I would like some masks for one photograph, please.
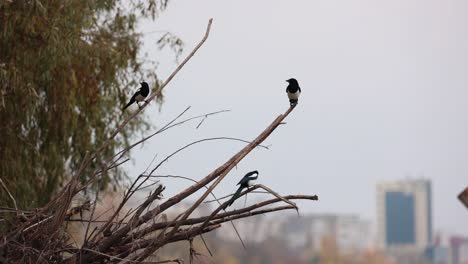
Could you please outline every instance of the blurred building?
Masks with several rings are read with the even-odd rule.
[[[460,236],[438,233],[434,239],[434,247],[433,245],[434,253],[433,264],[468,264],[468,238]]]
[[[299,251],[307,250],[314,252],[319,252],[321,248],[324,238],[330,239],[336,242],[337,247],[344,253],[358,252],[370,246],[372,239],[370,223],[355,215],[315,214],[310,214],[303,216],[296,216],[273,218],[261,216],[234,222],[237,228],[242,237],[245,241],[259,243],[271,239],[277,239],[283,241],[291,249]],[[222,238],[232,240],[237,240],[237,236],[231,227],[227,226],[218,234]]]
[[[251,217],[233,221],[243,240],[247,242],[254,243],[260,243],[268,239],[272,238],[276,238],[281,236],[281,227],[283,224],[285,219],[281,217],[277,218],[260,215],[259,216]],[[223,228],[220,229],[216,232],[218,237],[221,239],[227,240],[238,241],[238,237],[233,227],[229,224],[224,224]]]
[[[468,238],[459,236],[454,236],[450,238],[450,254],[449,258],[450,260],[449,264],[468,264]]]
[[[378,246],[385,251],[398,259],[399,263],[415,263],[423,259],[433,260],[434,256],[434,251],[432,247],[432,201],[431,184],[429,180],[421,179],[416,180],[405,180],[379,183],[377,186],[377,232]]]
[[[283,224],[282,233],[291,247],[298,248],[306,248],[314,251],[319,252],[321,248],[323,239],[327,238],[335,241],[338,248],[343,253],[359,252],[369,247],[372,241],[371,230],[370,223],[355,215],[316,214],[304,216],[299,218],[295,217],[291,217]]]

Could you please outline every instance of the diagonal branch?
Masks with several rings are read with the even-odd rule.
[[[283,199],[278,198],[275,198],[258,203],[254,204],[250,206],[217,214],[212,217],[211,220],[216,220],[238,215],[242,215],[247,213],[251,213],[255,210],[278,202],[283,201]],[[141,238],[157,230],[168,227],[175,226],[176,223],[172,221],[168,222],[161,222],[153,224],[150,226],[134,233],[133,234],[135,238]],[[182,222],[181,221],[181,225],[193,225],[205,222],[205,221],[210,220],[208,215],[201,217],[188,219]],[[282,197],[285,199],[290,200],[302,199],[300,200],[318,200],[318,197],[315,195],[290,195]],[[245,190],[241,195],[242,196],[249,192],[249,190]],[[288,210],[290,208],[294,209],[297,207],[291,206],[287,206]],[[125,243],[130,242],[130,240],[126,240]]]
[[[264,185],[261,184],[257,184],[259,188],[261,188],[265,190],[284,202],[289,204],[295,208],[299,216],[299,209],[296,204],[292,202],[280,195]]]
[[[216,169],[211,173],[196,184],[193,185],[176,195],[172,197],[165,202],[142,217],[141,222],[147,222],[146,216],[152,217],[162,212],[168,208],[179,202],[200,189],[212,181],[217,180],[203,194],[184,214],[171,231],[167,234],[166,238],[151,246],[147,247],[144,251],[136,260],[143,260],[149,256],[153,252],[159,248],[177,232],[181,222],[187,219],[191,214],[203,201],[225,177],[239,162],[266,139],[282,122],[293,110],[295,106],[291,106],[284,114],[280,115],[254,140],[231,158],[224,164]],[[124,231],[123,234],[117,234],[120,235],[124,235],[129,231]]]
[[[115,137],[130,121],[132,119],[142,111],[156,97],[160,95],[162,91],[167,85],[183,67],[195,54],[201,47],[208,38],[212,23],[213,19],[211,18],[208,23],[206,31],[204,36],[200,42],[172,73],[161,85],[157,90],[152,93],[152,94],[146,101],[138,110],[134,112],[122,122],[100,148],[88,159],[87,164],[92,160],[106,148],[110,145]]]
[[[0,179],[0,183],[7,193],[12,201],[13,201],[14,206],[17,212],[18,210],[18,209],[16,201],[5,184],[1,178]]]

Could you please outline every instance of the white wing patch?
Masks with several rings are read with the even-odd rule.
[[[135,100],[139,102],[144,100],[146,98],[141,95],[142,94],[138,94],[135,96]]]
[[[249,180],[247,183],[248,186],[250,187],[254,185],[255,184],[255,180]]]

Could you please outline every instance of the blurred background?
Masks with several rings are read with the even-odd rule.
[[[203,35],[208,18],[215,18],[209,41],[165,91],[165,103],[158,114],[155,108],[151,113],[151,120],[160,123],[175,116],[187,106],[192,106],[191,111],[198,114],[225,109],[233,111],[208,119],[200,129],[186,130],[149,143],[140,151],[131,169],[144,170],[156,153],[162,156],[195,139],[213,136],[232,136],[251,139],[288,106],[285,92],[286,78],[297,78],[303,91],[297,109],[288,117],[286,126],[281,127],[267,140],[270,150],[259,149],[238,166],[236,175],[230,176],[216,192],[222,194],[233,192],[235,184],[245,172],[255,169],[260,171],[259,181],[281,193],[303,193],[319,195],[319,202],[301,202],[301,216],[278,214],[271,217],[259,217],[235,222],[243,238],[257,247],[275,247],[276,240],[286,245],[282,253],[310,264],[328,246],[343,256],[358,256],[362,254],[382,254],[389,261],[418,263],[424,260],[439,263],[466,263],[468,259],[468,211],[455,197],[466,187],[468,171],[468,105],[466,101],[468,94],[468,57],[467,2],[454,0],[444,1],[401,0],[387,2],[366,0],[340,1],[173,1],[156,23],[148,22],[141,25],[141,32],[169,31],[181,38],[189,51]],[[171,160],[163,169],[167,173],[185,175],[198,179],[210,172],[211,168],[222,162],[240,146],[229,142],[224,145],[206,144]],[[177,65],[167,51],[157,49],[155,42],[157,34],[151,32],[144,37],[144,49],[148,56],[158,58],[160,73],[168,75]],[[218,234],[218,239],[237,241],[232,228],[226,225]],[[257,263],[274,263],[278,249],[263,249],[271,258]],[[180,189],[184,182],[167,179],[168,191]],[[256,263],[252,257],[239,263]],[[253,253],[239,251],[238,258]],[[326,263],[341,263],[345,259],[336,259]],[[361,262],[372,259],[361,255]],[[241,248],[239,241],[232,247]],[[376,257],[376,263],[384,263]]]

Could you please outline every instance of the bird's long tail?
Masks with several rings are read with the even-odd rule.
[[[227,207],[231,206],[235,200],[239,198],[243,188],[243,186],[240,186],[234,194],[230,200]]]
[[[124,110],[134,103],[135,102],[135,98],[133,97],[132,97],[129,102],[122,110]]]

